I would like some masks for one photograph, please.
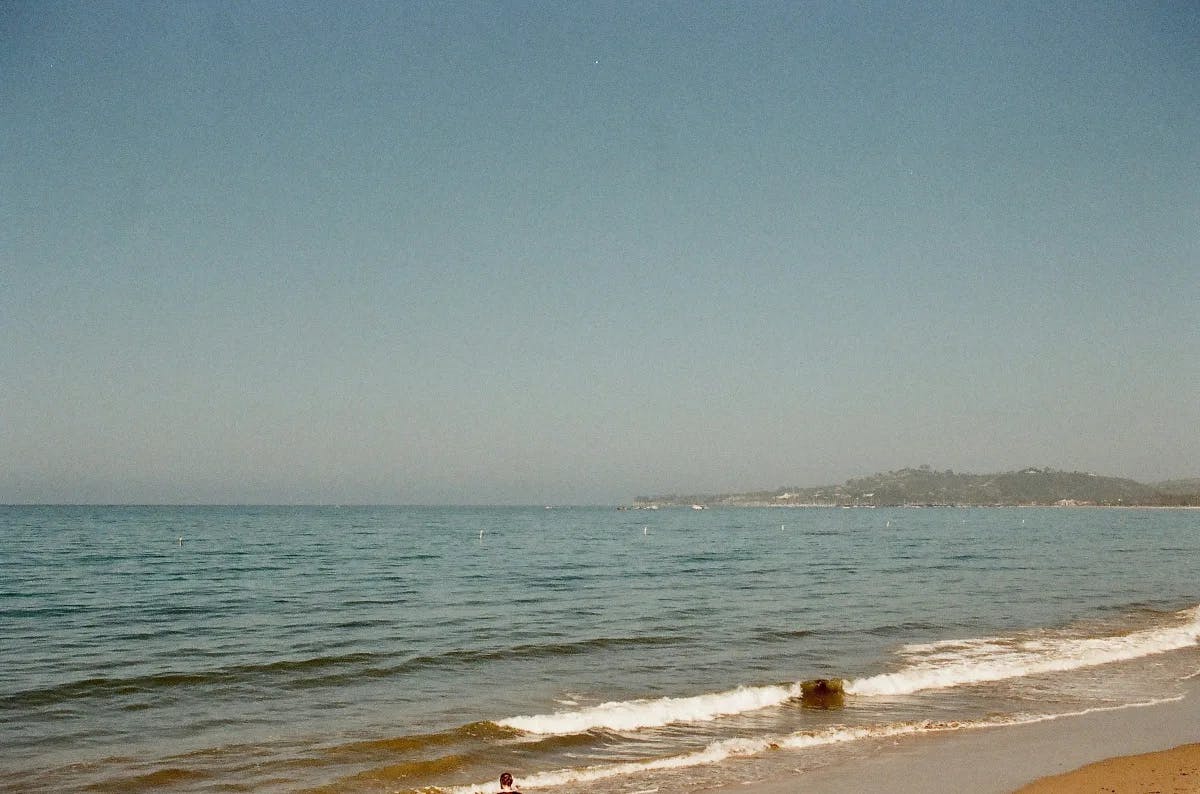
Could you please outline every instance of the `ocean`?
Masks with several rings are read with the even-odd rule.
[[[490,792],[507,769],[525,792],[682,792],[808,770],[910,735],[934,735],[1170,701],[1200,672],[1200,511],[1080,508],[710,509],[323,507],[124,507],[0,506],[0,789],[20,791]],[[806,703],[799,684],[818,677],[844,680],[843,702]]]

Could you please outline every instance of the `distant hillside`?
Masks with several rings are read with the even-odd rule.
[[[769,491],[715,495],[640,496],[635,499],[635,505],[776,506],[824,505],[837,506],[957,505],[964,506],[1059,505],[1155,506],[1200,506],[1200,478],[1148,485],[1127,479],[1101,476],[1089,473],[1030,468],[1019,471],[980,475],[938,471],[923,466],[916,469],[909,468],[849,480],[841,485],[812,488],[793,487]]]
[[[1200,478],[1190,478],[1153,483],[1153,487],[1164,494],[1183,495],[1193,495],[1200,494]]]

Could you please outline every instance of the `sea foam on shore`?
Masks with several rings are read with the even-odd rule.
[[[1098,762],[1200,743],[1200,678],[1194,676],[1187,680],[1183,696],[1146,705],[1092,710],[1086,713],[980,730],[914,734],[909,737],[878,741],[872,752],[828,759],[811,759],[791,769],[790,774],[720,789],[721,794],[792,794],[801,789],[807,794],[839,794],[850,790],[863,794],[933,794],[970,791],[974,794],[1008,794],[1039,779],[1058,775]],[[1194,750],[1166,755],[1160,769],[1169,776],[1177,766],[1184,769],[1198,757]],[[1067,783],[1056,779],[1022,794],[1051,794],[1100,789],[1054,788]],[[1194,777],[1193,788],[1178,791],[1200,791],[1200,776]],[[1116,761],[1104,769],[1120,769],[1122,762]]]

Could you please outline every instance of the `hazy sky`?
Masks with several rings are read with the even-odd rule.
[[[1195,2],[993,3],[327,3],[5,3],[0,6],[0,501],[145,502],[618,503],[640,494],[817,485],[912,464],[980,473],[1036,465],[1150,479],[1200,475],[1200,12]]]

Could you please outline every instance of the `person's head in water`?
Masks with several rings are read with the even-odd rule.
[[[513,778],[511,774],[507,772],[505,772],[500,775],[500,785],[502,790],[511,790],[513,783]]]

